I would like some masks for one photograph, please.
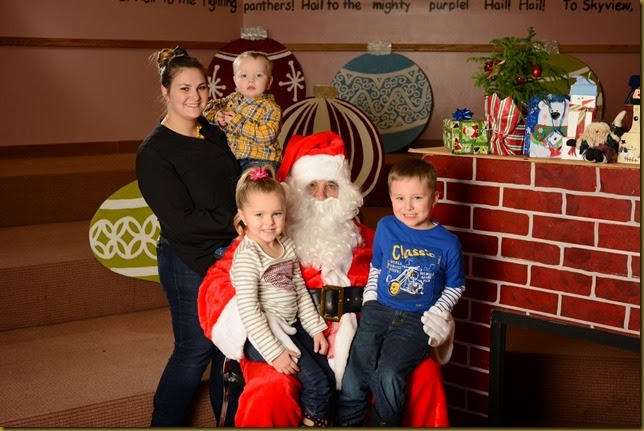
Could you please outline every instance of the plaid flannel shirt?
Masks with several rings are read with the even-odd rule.
[[[244,97],[237,91],[224,98],[210,101],[204,111],[204,115],[211,123],[216,124],[216,114],[220,111],[231,111],[236,114],[228,124],[222,128],[225,132],[230,147],[237,159],[249,158],[273,161],[281,161],[282,153],[277,137],[280,130],[282,113],[272,94],[265,94],[253,99]]]

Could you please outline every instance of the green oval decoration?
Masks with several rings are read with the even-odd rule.
[[[160,230],[158,220],[143,198],[138,186],[138,182],[134,181],[118,190],[105,201],[101,205],[90,222],[89,237],[90,248],[99,262],[112,271],[126,276],[151,281],[159,282],[156,254],[156,245]]]

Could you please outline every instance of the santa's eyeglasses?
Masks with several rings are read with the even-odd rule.
[[[333,181],[317,180],[310,183],[306,186],[307,192],[312,195],[316,195],[323,191],[324,195],[331,196],[337,196],[339,192],[339,187],[337,183]]]

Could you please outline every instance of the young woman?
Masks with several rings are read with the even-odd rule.
[[[198,319],[197,300],[199,287],[209,267],[221,256],[236,234],[232,223],[237,210],[235,203],[235,186],[240,174],[240,166],[228,146],[224,133],[201,116],[208,97],[206,70],[201,63],[178,46],[175,50],[165,48],[152,56],[159,68],[162,97],[166,106],[166,113],[139,148],[136,160],[136,171],[139,187],[145,200],[159,220],[161,232],[157,247],[158,270],[161,284],[169,302],[174,336],[174,348],[155,392],[152,426],[177,427],[186,426],[186,415],[195,392],[207,367],[211,363],[210,394],[215,416],[219,416],[223,386],[222,367],[225,357],[204,335]],[[234,412],[236,407],[232,406],[227,410]]]

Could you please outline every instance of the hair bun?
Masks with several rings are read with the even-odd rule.
[[[189,56],[187,51],[183,48],[179,46],[178,46],[174,48],[174,55],[177,56]]]

